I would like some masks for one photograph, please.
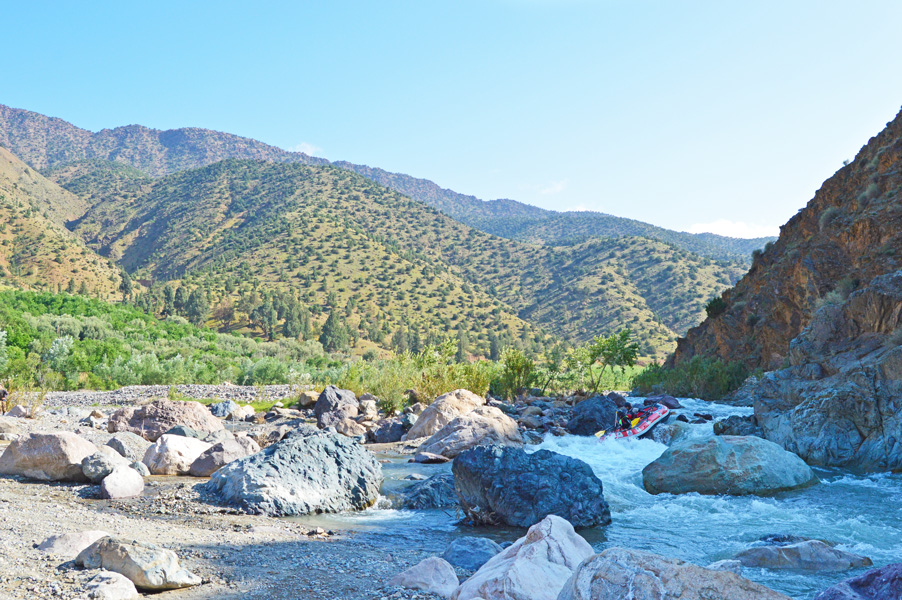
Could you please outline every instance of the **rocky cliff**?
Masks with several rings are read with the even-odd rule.
[[[787,365],[791,341],[809,324],[817,308],[826,302],[840,301],[850,293],[879,275],[902,268],[902,115],[901,111],[886,128],[863,147],[853,161],[825,182],[808,205],[782,227],[779,239],[754,258],[750,271],[736,286],[723,294],[723,309],[709,317],[680,340],[671,362],[679,364],[697,355],[719,357],[728,361],[741,360],[751,368],[775,369]]]

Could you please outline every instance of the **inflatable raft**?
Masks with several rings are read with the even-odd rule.
[[[669,416],[670,409],[660,403],[641,409],[636,417],[632,420],[632,427],[628,429],[620,429],[608,431],[601,431],[595,434],[598,438],[600,442],[612,439],[619,439],[640,436],[649,432],[654,426],[663,421]]]

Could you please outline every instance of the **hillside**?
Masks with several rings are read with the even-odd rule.
[[[791,341],[810,323],[816,309],[826,303],[840,303],[853,291],[876,277],[902,268],[902,115],[901,111],[891,123],[860,150],[854,160],[826,181],[806,206],[782,227],[779,239],[756,258],[749,273],[723,295],[723,311],[691,330],[679,344],[673,361],[680,364],[695,356],[717,356],[727,360],[738,360],[753,368],[777,369],[787,363]]]
[[[162,131],[136,125],[107,129],[94,133],[77,127],[65,121],[28,111],[0,105],[0,145],[7,147],[32,167],[44,171],[75,163],[99,159],[129,165],[152,177],[159,177],[183,170],[201,167],[229,158],[235,158],[321,165],[331,164],[327,160],[284,150],[247,138],[206,129],[190,128]],[[445,189],[430,181],[366,166],[340,161],[333,165],[352,171],[415,200],[419,200],[472,227],[499,236],[532,243],[571,244],[599,237],[645,237],[673,244],[685,250],[719,260],[738,262],[747,266],[752,251],[761,248],[770,238],[746,240],[706,234],[692,234],[669,230],[638,221],[592,212],[560,212],[546,210],[511,200],[486,201]]]
[[[84,290],[102,297],[110,297],[115,294],[119,284],[119,270],[107,260],[100,258],[62,225],[66,221],[83,213],[87,206],[85,201],[45,178],[0,147],[0,281],[26,288],[53,290],[59,289]]]

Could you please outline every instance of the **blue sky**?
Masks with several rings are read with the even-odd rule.
[[[483,199],[510,198],[556,210],[596,210],[683,230],[712,230],[730,235],[772,233],[810,199],[816,189],[896,114],[902,105],[902,2],[766,1],[744,2],[536,0],[406,1],[69,3],[37,1],[4,3],[0,103],[56,116],[92,130],[137,123],[162,129],[195,126],[232,132],[282,147],[407,173]]]

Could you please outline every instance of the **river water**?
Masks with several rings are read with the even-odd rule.
[[[703,496],[696,494],[652,496],[643,489],[641,469],[661,455],[668,447],[648,438],[598,443],[594,437],[566,436],[557,438],[549,434],[541,445],[527,447],[527,451],[546,449],[584,460],[604,483],[604,494],[612,513],[612,525],[579,531],[597,551],[616,546],[640,549],[702,565],[729,558],[768,534],[792,534],[834,542],[838,548],[870,557],[876,566],[902,561],[902,475],[885,473],[858,476],[836,470],[815,469],[822,483],[805,489],[766,497]],[[363,512],[302,518],[305,522],[337,530],[354,530],[361,541],[396,550],[413,547],[440,554],[454,536],[481,535],[500,541],[513,541],[525,532],[517,529],[476,529],[455,525],[460,516],[452,511],[417,511],[374,508]],[[799,600],[810,600],[818,591],[868,569],[838,573],[816,573],[744,568],[744,576]],[[384,494],[390,494],[411,482],[403,478],[413,473],[428,475],[450,469],[449,465],[413,465],[398,459],[384,465]],[[687,413],[702,412],[718,417],[752,413],[750,408],[726,406],[698,400],[680,399]],[[702,438],[713,435],[711,424],[693,426],[692,437]]]

